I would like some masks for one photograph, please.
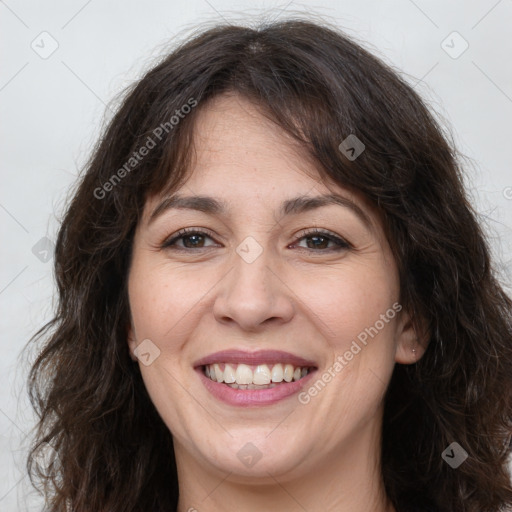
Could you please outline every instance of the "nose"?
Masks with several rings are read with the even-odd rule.
[[[294,314],[293,293],[277,269],[279,265],[272,265],[269,251],[265,250],[253,261],[247,260],[235,253],[233,259],[233,268],[219,284],[218,292],[213,307],[213,314],[217,321],[226,324],[236,324],[241,330],[256,332],[271,323],[284,324],[290,321]]]

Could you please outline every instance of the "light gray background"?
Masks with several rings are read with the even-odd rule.
[[[255,20],[266,12],[265,19],[282,18],[296,12],[318,13],[346,30],[389,63],[406,72],[408,81],[426,98],[453,131],[457,145],[466,156],[467,185],[488,230],[502,275],[507,284],[511,282],[512,231],[512,175],[510,171],[512,136],[512,70],[509,59],[512,54],[512,0],[382,0],[325,0],[305,3],[237,0],[138,1],[62,0],[50,2],[0,0],[0,28],[2,63],[0,70],[1,152],[2,185],[0,191],[1,252],[0,283],[1,330],[0,385],[0,509],[5,512],[38,509],[39,500],[34,497],[24,473],[24,457],[32,419],[25,393],[26,362],[19,353],[31,335],[51,316],[54,287],[52,280],[52,260],[44,262],[45,253],[31,250],[44,237],[55,240],[58,223],[69,189],[86,158],[104,120],[106,105],[118,92],[151,66],[152,59],[168,50],[170,40],[188,35],[198,23],[207,22]],[[47,53],[58,43],[58,49],[48,57]],[[465,44],[470,44],[465,52],[457,56]],[[451,35],[454,30],[464,39]]]

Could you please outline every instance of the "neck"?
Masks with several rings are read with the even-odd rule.
[[[394,508],[388,500],[383,485],[380,462],[380,425],[373,425],[365,431],[359,431],[355,437],[330,455],[330,459],[299,474],[273,474],[250,481],[231,472],[222,473],[190,457],[179,444],[175,443],[180,495],[177,512],[218,512],[235,509],[239,512],[250,512],[266,510],[278,510],[288,512],[304,512],[304,510],[320,510],[342,512],[395,512]]]

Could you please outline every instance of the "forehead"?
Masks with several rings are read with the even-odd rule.
[[[341,194],[360,206],[378,224],[379,214],[376,207],[358,191],[336,183],[319,169],[319,164],[312,157],[305,145],[294,139],[279,126],[268,118],[255,104],[235,93],[227,93],[211,99],[198,113],[194,128],[194,141],[190,169],[184,184],[171,192],[189,195],[205,195],[219,198],[236,209],[248,210],[257,204],[264,204],[270,210],[278,207],[286,197],[308,196],[313,197],[322,194]],[[161,194],[149,199],[146,210],[146,216],[161,202],[163,195]]]
[[[209,174],[214,175],[211,179],[214,183],[221,173],[227,175],[232,179],[242,179],[253,183],[278,185],[321,184],[321,175],[306,148],[263,114],[261,110],[251,102],[236,94],[227,94],[215,98],[198,116],[194,136],[194,144],[196,160],[189,184],[201,181],[205,183],[210,179]]]

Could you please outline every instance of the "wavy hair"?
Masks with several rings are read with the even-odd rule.
[[[443,512],[499,512],[512,504],[512,488],[507,464],[511,451],[512,415],[512,304],[491,267],[489,245],[466,194],[459,155],[426,104],[401,75],[334,26],[294,18],[252,27],[224,25],[204,29],[179,45],[128,89],[115,115],[105,129],[79,179],[59,229],[54,262],[59,297],[54,317],[29,343],[43,341],[29,375],[29,395],[39,418],[27,465],[33,484],[44,492],[49,511],[151,512],[177,510],[178,485],[172,437],[150,400],[137,365],[130,359],[126,340],[130,314],[126,284],[135,229],[148,196],[177,188],[186,179],[193,151],[195,119],[213,97],[233,91],[252,101],[264,114],[305,147],[319,167],[322,176],[363,193],[379,208],[399,271],[401,305],[412,314],[418,332],[428,332],[429,345],[423,357],[414,365],[396,364],[385,399],[382,439],[382,473],[387,494],[398,512],[433,510]],[[365,144],[366,150],[355,160],[347,159],[338,146],[352,133]],[[469,456],[456,470],[443,460],[442,452],[456,441]],[[39,454],[52,447],[47,465],[39,464]]]

